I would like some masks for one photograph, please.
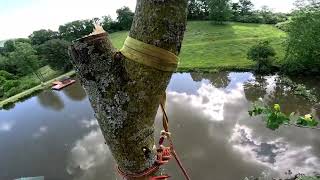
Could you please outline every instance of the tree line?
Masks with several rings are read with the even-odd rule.
[[[320,46],[320,0],[296,0],[296,9],[292,13],[290,20],[277,25],[277,27],[287,32],[287,36],[283,45],[285,45],[285,57],[280,62],[276,64],[276,53],[275,51],[268,41],[260,42],[249,49],[248,54],[248,59],[256,61],[256,71],[266,73],[279,70],[287,74],[296,75],[300,74],[315,75],[319,75],[320,71],[320,52],[319,54]]]
[[[188,16],[188,20],[211,20],[217,23],[222,23],[226,21],[232,21],[246,23],[257,23],[274,24],[288,20],[288,15],[284,13],[274,13],[271,9],[264,5],[260,10],[253,10],[253,3],[249,0],[240,0],[237,2],[233,2],[230,0],[189,0],[188,3],[189,4],[188,11],[189,11]]]
[[[110,33],[118,31],[128,30],[130,29],[134,14],[128,7],[122,7],[115,12],[117,12],[117,16],[116,20],[112,20],[110,16],[104,16],[101,18],[97,18],[82,20],[78,20],[64,24],[59,26],[58,31],[55,31],[43,29],[35,31],[26,38],[20,38],[6,41],[3,47],[0,47],[0,99],[12,96],[24,90],[32,87],[38,84],[34,79],[22,78],[26,76],[32,74],[38,79],[38,83],[47,80],[39,70],[42,67],[48,65],[53,69],[61,73],[72,70],[70,58],[68,54],[68,47],[72,41],[89,34],[93,31],[94,23],[100,23],[106,31]]]

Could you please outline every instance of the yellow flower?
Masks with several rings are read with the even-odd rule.
[[[308,121],[312,121],[312,117],[313,118],[311,114],[306,114],[304,117],[305,120]]]
[[[280,105],[278,104],[274,104],[274,110],[280,112]]]

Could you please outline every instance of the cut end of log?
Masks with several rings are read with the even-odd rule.
[[[92,33],[90,33],[90,34],[83,37],[75,40],[74,42],[78,41],[83,42],[94,41],[92,40],[103,38],[107,35],[109,34],[103,29],[103,27],[98,24],[95,23],[94,25],[95,27]]]
[[[89,35],[89,36],[94,35],[106,33],[106,32],[101,25],[95,23],[94,25],[95,27],[92,33],[90,34]]]

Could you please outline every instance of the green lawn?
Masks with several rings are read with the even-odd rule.
[[[278,59],[282,59],[284,55],[284,49],[283,42],[286,35],[284,32],[271,25],[259,24],[231,23],[224,25],[215,25],[208,21],[193,21],[188,22],[187,29],[180,56],[181,60],[179,66],[179,71],[209,70],[250,70],[254,64],[254,63],[246,58],[246,54],[249,48],[256,43],[262,40],[269,40],[271,44],[276,50]],[[121,48],[122,44],[129,32],[117,32],[111,34],[111,38],[116,48]]]

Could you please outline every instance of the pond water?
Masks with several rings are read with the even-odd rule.
[[[303,129],[292,127],[283,127],[276,131],[268,130],[259,118],[250,118],[247,112],[252,102],[261,99],[270,104],[280,103],[286,112],[298,111],[302,114],[307,113],[312,113],[319,118],[320,114],[320,108],[318,104],[309,102],[302,97],[293,95],[290,88],[277,84],[277,76],[256,77],[250,73],[236,73],[223,72],[214,74],[188,73],[174,75],[168,88],[168,113],[170,120],[170,125],[177,151],[193,180],[210,180],[214,179],[225,180],[239,180],[252,176],[260,176],[273,177],[282,175],[289,170],[294,172],[311,173],[320,172],[320,131]],[[45,180],[82,180],[121,179],[114,170],[115,163],[102,136],[85,92],[78,83],[58,92],[48,90],[17,104],[13,109],[0,111],[0,180],[10,180],[21,177],[45,176]],[[165,167],[174,180],[183,179],[173,160]],[[314,88],[319,98],[320,85],[318,78],[307,81],[303,79],[297,79],[296,81],[305,83],[307,87]],[[157,133],[161,130],[160,112],[156,118]]]

